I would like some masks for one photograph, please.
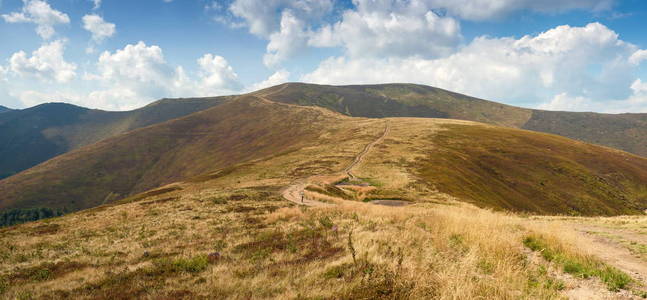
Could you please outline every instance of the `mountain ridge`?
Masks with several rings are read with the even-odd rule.
[[[322,106],[346,115],[362,117],[421,117],[448,118],[473,121],[502,126],[556,134],[574,139],[619,149],[643,156],[647,156],[647,113],[608,114],[588,112],[572,112],[537,110],[513,106],[469,96],[430,86],[414,84],[398,84],[354,85],[335,86],[331,85],[318,85],[303,83],[287,83],[251,93],[254,94],[268,94],[271,100],[295,104]]]
[[[221,103],[228,97],[210,97],[197,99],[163,99],[141,108],[129,111],[115,112],[84,108],[71,104],[56,102],[42,104],[27,109],[7,111],[0,116],[0,141],[4,141],[0,146],[0,179],[20,172],[56,156],[67,152],[134,129],[147,126],[190,114]]]
[[[252,94],[240,96],[208,109],[180,118],[138,129],[71,151],[25,171],[0,181],[0,209],[44,207],[72,211],[109,203],[157,188],[179,185],[191,190],[200,189],[203,181],[208,187],[216,181],[226,185],[248,180],[280,186],[311,176],[341,172],[366,146],[385,132],[384,119],[351,117],[317,106],[303,106],[271,101],[272,93],[261,96]],[[371,196],[381,200],[405,196],[413,200],[440,192],[483,207],[543,214],[559,214],[608,215],[641,213],[647,206],[647,159],[618,150],[571,140],[560,136],[461,120],[405,117],[387,119],[392,125],[384,141],[375,147],[353,174],[376,183],[384,193]],[[418,189],[427,192],[419,195]]]

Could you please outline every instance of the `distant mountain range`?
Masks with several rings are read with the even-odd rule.
[[[12,175],[36,165],[56,156],[77,148],[132,130],[180,117],[217,105],[223,101],[226,97],[186,99],[164,99],[139,109],[122,112],[113,112],[89,109],[69,104],[59,103],[49,103],[22,110],[8,110],[0,115],[0,179]]]
[[[0,105],[0,113],[6,112],[12,110],[8,108]]]

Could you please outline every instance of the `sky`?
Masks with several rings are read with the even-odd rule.
[[[286,82],[303,82],[340,85],[402,82],[424,84],[511,105],[548,110],[591,111],[608,113],[647,112],[647,0],[252,0],[0,0],[0,105],[20,109],[48,102],[65,102],[85,107],[109,110],[128,110],[140,107],[161,98],[213,96],[244,93]]]

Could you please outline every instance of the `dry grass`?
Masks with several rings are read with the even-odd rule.
[[[385,298],[425,298],[448,299],[492,298],[503,299],[554,299],[572,287],[558,277],[545,271],[549,263],[531,264],[522,240],[530,234],[541,234],[567,253],[581,254],[575,237],[566,234],[562,228],[539,221],[462,205],[418,204],[400,208],[386,207],[350,201],[337,201],[337,206],[315,209],[292,206],[278,197],[276,187],[258,187],[227,190],[176,191],[100,210],[82,212],[42,222],[31,223],[3,230],[0,237],[2,263],[0,269],[5,285],[4,297],[63,297],[112,299],[122,297],[213,297],[239,299],[246,298]],[[176,195],[176,200],[144,205],[157,199]],[[357,259],[352,258],[348,237],[350,232]],[[55,225],[58,230],[43,232],[40,228]],[[205,256],[218,252],[218,257],[209,262]]]
[[[607,267],[583,251],[587,245],[561,223],[483,209],[459,202],[457,198],[438,192],[415,172],[416,163],[434,151],[424,138],[437,132],[441,124],[471,124],[466,122],[417,119],[393,119],[390,135],[369,153],[353,173],[374,186],[363,196],[411,198],[417,203],[404,207],[386,207],[332,197],[337,191],[326,186],[341,180],[339,174],[368,143],[376,139],[384,130],[383,120],[342,119],[334,128],[318,137],[320,143],[242,163],[133,197],[117,205],[103,206],[57,218],[17,226],[0,230],[0,291],[5,298],[64,298],[116,299],[130,297],[144,298],[315,299],[551,299],[563,297],[578,286],[602,285],[599,271],[587,279],[570,278],[562,271],[563,260],[546,261],[525,246],[524,241],[530,236],[541,236],[548,246],[567,258],[595,262],[594,268]],[[334,206],[322,208],[296,207],[278,196],[284,187],[295,182],[317,184],[325,193],[311,192],[309,196],[328,199]],[[627,288],[638,289],[632,282]]]

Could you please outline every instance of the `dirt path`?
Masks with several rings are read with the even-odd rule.
[[[384,139],[388,133],[390,128],[390,124],[388,120],[386,120],[385,123],[385,128],[383,133],[379,138],[365,146],[365,147],[362,152],[361,152],[357,155],[352,163],[344,169],[344,173],[346,173],[349,178],[350,179],[354,179],[356,178],[351,172],[352,169],[360,163],[366,154],[370,151],[372,147],[378,143],[379,143],[384,140]]]
[[[588,249],[591,253],[604,261],[629,274],[635,279],[641,282],[645,286],[647,286],[647,262],[629,250],[623,243],[639,245],[647,245],[647,237],[628,229],[616,228],[611,228],[590,224],[570,224],[570,226],[584,238],[589,244]]]
[[[302,183],[296,183],[286,188],[282,193],[283,198],[296,204],[315,207],[321,207],[333,205],[331,204],[313,200],[303,198],[303,197],[307,183],[300,182]],[[356,177],[351,172],[352,169],[357,166],[370,151],[372,147],[383,140],[388,133],[391,125],[387,119],[385,122],[385,129],[381,136],[372,142],[366,145],[362,151],[355,157],[352,163],[342,171],[350,178],[352,179]]]
[[[322,207],[334,205],[332,204],[308,199],[302,196],[307,185],[306,183],[301,183],[292,185],[285,189],[282,193],[282,197],[296,204],[314,207]]]

